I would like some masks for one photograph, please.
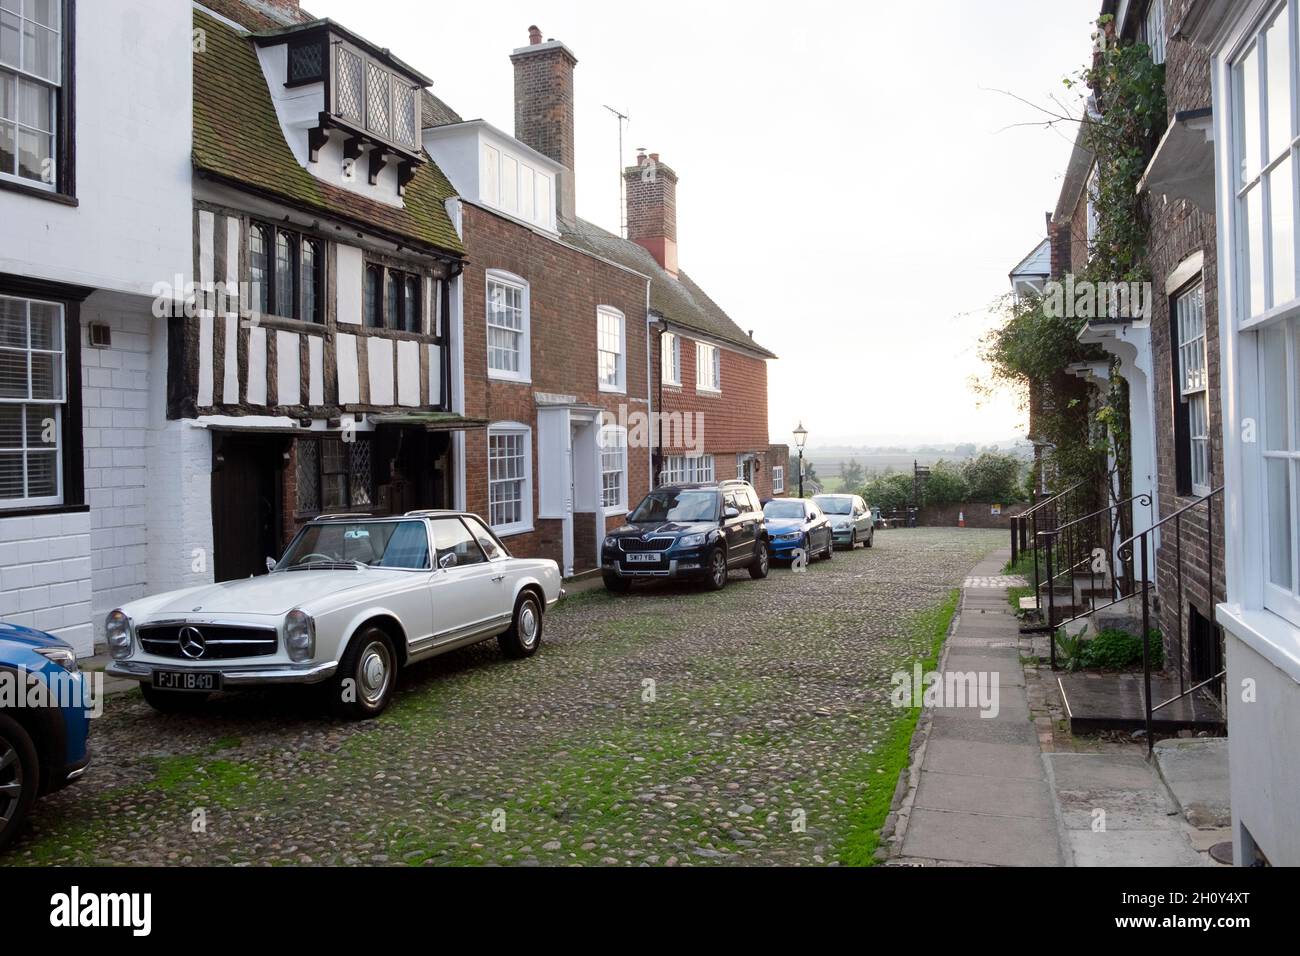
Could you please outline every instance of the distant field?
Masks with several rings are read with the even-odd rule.
[[[806,460],[812,462],[820,479],[826,482],[840,474],[841,465],[851,459],[856,461],[868,472],[885,472],[891,469],[896,472],[911,472],[914,461],[926,467],[945,457],[941,454],[928,455],[920,454],[872,454],[836,455],[832,453],[828,455],[814,454],[805,456]],[[954,457],[949,453],[949,460]]]

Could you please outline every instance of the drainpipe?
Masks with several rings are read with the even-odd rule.
[[[647,398],[651,422],[657,422],[655,415],[655,395],[652,374],[651,328],[653,323],[650,310],[650,280],[646,279],[646,356]],[[648,443],[648,483],[647,490],[653,490],[656,485],[656,477],[654,473],[654,443]],[[662,401],[661,393],[658,400]]]

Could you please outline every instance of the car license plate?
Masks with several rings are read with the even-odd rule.
[[[153,674],[153,687],[162,690],[205,692],[220,691],[222,684],[221,674],[216,672],[176,671],[155,670]]]
[[[629,563],[657,563],[660,559],[660,553],[654,552],[634,553],[625,554],[624,559]]]

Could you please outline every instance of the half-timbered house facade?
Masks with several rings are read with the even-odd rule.
[[[462,503],[459,430],[474,423],[457,414],[459,371],[451,287],[462,268],[463,247],[446,209],[454,189],[422,148],[423,114],[440,109],[421,73],[338,24],[286,11],[287,23],[268,27],[254,8],[226,3],[194,14],[206,48],[195,57],[193,250],[195,283],[182,314],[169,318],[166,416],[209,436],[196,450],[211,454],[210,496],[212,573],[218,581],[261,572],[302,522],[320,513],[346,511],[385,513]]]

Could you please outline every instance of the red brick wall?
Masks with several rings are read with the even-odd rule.
[[[1151,321],[1158,485],[1161,518],[1196,500],[1194,496],[1178,496],[1174,423],[1174,338],[1170,315],[1171,299],[1165,294],[1165,280],[1189,255],[1202,251],[1206,329],[1211,487],[1218,487],[1223,481],[1219,330],[1217,310],[1217,258],[1216,217],[1184,201],[1147,197],[1150,222],[1148,258],[1154,286],[1154,307]],[[1156,561],[1156,583],[1160,601],[1159,626],[1164,637],[1167,660],[1178,660],[1180,624],[1184,664],[1188,655],[1188,605],[1194,605],[1207,617],[1212,605],[1209,586],[1209,564],[1214,563],[1215,592],[1221,600],[1224,593],[1223,505],[1221,496],[1213,501],[1215,533],[1211,541],[1205,504],[1185,513],[1181,523],[1182,587],[1179,591],[1179,537],[1172,523],[1165,527]],[[1185,40],[1172,40],[1168,45],[1166,65],[1166,94],[1169,115],[1211,105],[1210,73],[1207,57]],[[1166,2],[1166,23],[1175,23],[1187,0]]]
[[[771,497],[770,466],[785,463],[775,460],[769,450],[768,431],[767,361],[762,358],[721,347],[721,394],[697,392],[696,355],[695,341],[682,331],[677,331],[680,343],[680,386],[660,385],[660,329],[654,328],[652,345],[652,380],[660,398],[656,406],[667,415],[678,413],[684,416],[702,415],[703,453],[715,455],[715,476],[719,479],[736,477],[736,454],[753,453],[758,456],[759,470],[754,483],[761,497]],[[685,446],[665,427],[664,450],[666,454],[699,453]],[[698,440],[698,434],[692,430],[691,435]]]
[[[621,404],[630,412],[648,412],[646,368],[646,286],[643,278],[582,253],[502,217],[468,204],[464,205],[464,236],[469,262],[463,275],[464,307],[465,413],[494,422],[513,421],[533,427],[533,515],[538,514],[537,407],[534,392],[572,395],[578,402],[604,407],[617,418]],[[486,270],[505,270],[530,283],[531,384],[490,380],[487,375],[486,333]],[[626,395],[600,392],[597,375],[597,307],[610,305],[624,313],[626,325]],[[466,432],[466,489],[468,510],[488,516],[487,435],[485,429]],[[511,536],[505,541],[513,554],[562,559],[562,522],[534,517],[535,532]],[[628,499],[633,506],[649,489],[648,449],[628,447]],[[614,516],[606,521],[614,528],[624,519]]]

